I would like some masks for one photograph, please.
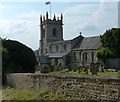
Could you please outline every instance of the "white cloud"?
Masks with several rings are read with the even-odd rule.
[[[33,10],[31,12],[20,15],[19,17],[24,18],[38,18],[41,13],[37,11]]]
[[[0,9],[7,8],[3,5],[0,5]]]
[[[30,48],[31,46],[33,50],[34,49],[38,48],[39,44],[38,46],[39,40],[39,23],[37,19],[37,21],[33,20],[34,21],[24,20],[4,20],[0,21],[0,32],[1,36],[5,38],[7,37],[9,39],[14,39],[19,41],[29,46]]]
[[[64,11],[64,15],[69,15],[73,14],[71,15],[76,14],[80,14],[78,15],[82,14],[91,13],[95,11],[97,9],[93,9],[97,7],[97,5],[95,4],[78,4],[80,5],[76,5],[68,8]]]
[[[2,5],[2,3],[0,3],[0,20],[2,18],[3,10],[4,9],[8,8],[6,7],[8,6]]]
[[[88,36],[99,35],[104,33],[106,29],[109,29],[113,27],[117,27],[117,3],[106,3],[100,2],[102,3],[94,4],[82,4],[82,6],[80,5],[75,6],[68,8],[65,12],[65,36],[64,34],[65,39],[69,39],[74,37],[78,35],[80,31],[81,32],[82,32],[84,36]],[[68,15],[73,15],[71,16]],[[71,30],[68,30],[69,29]]]

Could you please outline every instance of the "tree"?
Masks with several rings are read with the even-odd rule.
[[[100,36],[101,42],[103,48],[97,51],[97,57],[103,61],[105,64],[106,59],[109,58],[120,58],[120,28],[111,28],[113,29],[106,30],[106,32],[102,35]]]
[[[111,49],[106,48],[102,48],[102,49],[97,51],[96,53],[98,58],[102,60],[103,63],[105,63],[107,57],[108,58],[112,57],[113,54],[112,53],[110,50]]]
[[[10,69],[10,64],[8,64],[9,62],[9,57],[10,59],[8,52],[9,51],[5,48],[2,48],[2,83],[5,84],[5,74],[10,72],[11,68]]]
[[[9,59],[8,50],[6,48],[2,48],[2,65],[4,68],[7,64]]]
[[[2,53],[3,61],[3,71],[9,72],[10,73],[17,72],[21,73],[19,72],[25,72],[29,73],[30,72],[34,72],[35,70],[36,62],[36,58],[34,52],[28,47],[17,41],[9,40],[4,40],[2,41],[3,49],[3,55]]]
[[[111,28],[113,29],[106,30],[106,31],[101,37],[100,35],[102,46],[105,48],[107,48],[113,52],[113,57],[119,57],[120,59],[120,28]]]

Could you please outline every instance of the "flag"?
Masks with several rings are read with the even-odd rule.
[[[50,1],[44,3],[47,5],[50,4]]]

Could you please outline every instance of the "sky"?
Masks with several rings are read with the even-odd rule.
[[[79,35],[80,32],[82,32],[82,35],[86,37],[102,35],[107,29],[116,28],[118,27],[118,2],[115,0],[115,2],[108,0],[95,0],[97,1],[91,0],[92,1],[84,0],[70,0],[66,1],[60,0],[51,0],[51,9],[52,17],[55,13],[57,17],[60,17],[61,13],[63,14],[63,28],[64,40],[69,40],[74,38]],[[50,5],[45,5],[45,1],[46,2],[50,0],[43,0],[39,1],[35,0],[15,0],[6,0],[6,3],[1,0],[0,1],[0,36],[3,38],[20,41],[22,43],[35,50],[39,48],[40,32],[39,24],[40,15],[45,15],[46,11],[48,11],[49,13]]]

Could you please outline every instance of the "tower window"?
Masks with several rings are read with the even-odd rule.
[[[45,29],[45,25],[43,25],[43,29]]]
[[[45,25],[43,25],[43,38],[45,38]]]
[[[56,36],[56,32],[57,32],[55,28],[53,30],[53,36]]]
[[[49,49],[50,53],[51,52],[52,46],[50,44]]]
[[[58,46],[56,46],[56,51],[58,51]]]
[[[45,38],[45,29],[43,29],[43,38]]]

